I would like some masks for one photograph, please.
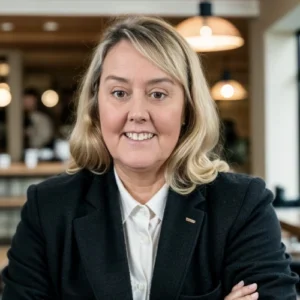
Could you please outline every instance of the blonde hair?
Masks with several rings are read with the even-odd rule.
[[[166,181],[173,190],[181,194],[187,194],[193,191],[197,185],[212,182],[220,171],[228,171],[228,166],[226,162],[219,159],[214,151],[219,139],[219,120],[214,101],[211,98],[208,86],[197,55],[171,25],[158,18],[141,16],[121,18],[106,30],[100,43],[95,50],[92,61],[83,79],[79,92],[76,123],[70,137],[70,145],[71,159],[68,173],[72,174],[84,168],[96,173],[104,173],[110,168],[112,161],[110,154],[103,140],[101,132],[97,101],[102,65],[107,53],[111,48],[122,40],[128,40],[139,52],[172,77],[182,84],[185,94],[185,122],[176,147],[166,163],[165,175]]]

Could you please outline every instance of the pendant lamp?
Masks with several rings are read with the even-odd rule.
[[[42,95],[41,100],[43,104],[47,107],[53,107],[57,105],[59,101],[59,96],[57,92],[53,90],[49,89],[50,90],[46,90]]]
[[[196,52],[212,52],[235,49],[244,45],[244,41],[238,29],[231,23],[223,18],[212,16],[212,5],[209,1],[204,1],[199,3],[200,12],[199,16],[192,17],[183,21],[177,25],[176,29],[187,41]]]
[[[51,88],[50,88],[43,92],[42,96],[41,97],[41,101],[43,104],[45,106],[49,108],[55,107],[59,102],[60,101],[60,97],[58,93],[59,89],[59,83],[57,79],[58,78],[53,77],[51,80]]]
[[[219,81],[212,87],[211,92],[212,98],[215,100],[242,100],[248,97],[247,92],[243,86],[238,82],[236,80],[232,80],[231,77],[230,72],[226,70],[223,74],[222,79]]]
[[[12,99],[12,95],[11,94],[9,85],[6,83],[10,70],[9,65],[5,57],[0,57],[0,107],[5,107],[9,105]]]

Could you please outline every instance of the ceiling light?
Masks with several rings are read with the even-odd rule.
[[[10,71],[10,67],[8,63],[6,62],[0,61],[0,77],[6,77],[8,76]]]
[[[230,77],[230,73],[228,71],[224,71],[224,73],[221,80],[219,81],[212,87],[211,92],[212,96],[214,100],[242,100],[246,98],[247,98],[247,92],[243,86],[238,82],[236,80],[232,80]]]
[[[13,30],[14,28],[14,24],[10,22],[3,22],[5,23],[1,23],[0,28],[1,26],[1,30],[4,31],[8,32]]]
[[[50,32],[57,31],[59,27],[59,24],[58,23],[53,21],[48,21],[50,22],[45,22],[43,25],[43,27],[44,31],[48,31]]]
[[[59,101],[59,95],[53,90],[46,90],[42,95],[41,100],[43,104],[47,107],[54,107]]]
[[[193,17],[189,18],[178,24],[176,28],[178,32],[182,35],[196,52],[208,52],[228,50],[234,49],[240,47],[244,44],[244,40],[241,35],[237,28],[231,23],[223,18],[212,16],[212,10],[211,3],[206,1],[200,2],[200,16]]]
[[[8,91],[8,90],[4,88],[0,88],[0,107],[4,107],[10,104],[12,97],[10,91]]]

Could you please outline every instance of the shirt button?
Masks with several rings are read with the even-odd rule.
[[[144,290],[145,289],[145,285],[143,283],[139,283],[138,286],[139,290]]]

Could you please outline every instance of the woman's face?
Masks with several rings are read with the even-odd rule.
[[[101,129],[104,141],[114,161],[114,164],[136,170],[148,170],[161,167],[171,154],[177,143],[182,125],[184,101],[184,92],[180,84],[138,52],[129,41],[121,41],[109,51],[103,63],[103,69],[100,82],[98,99]]]

